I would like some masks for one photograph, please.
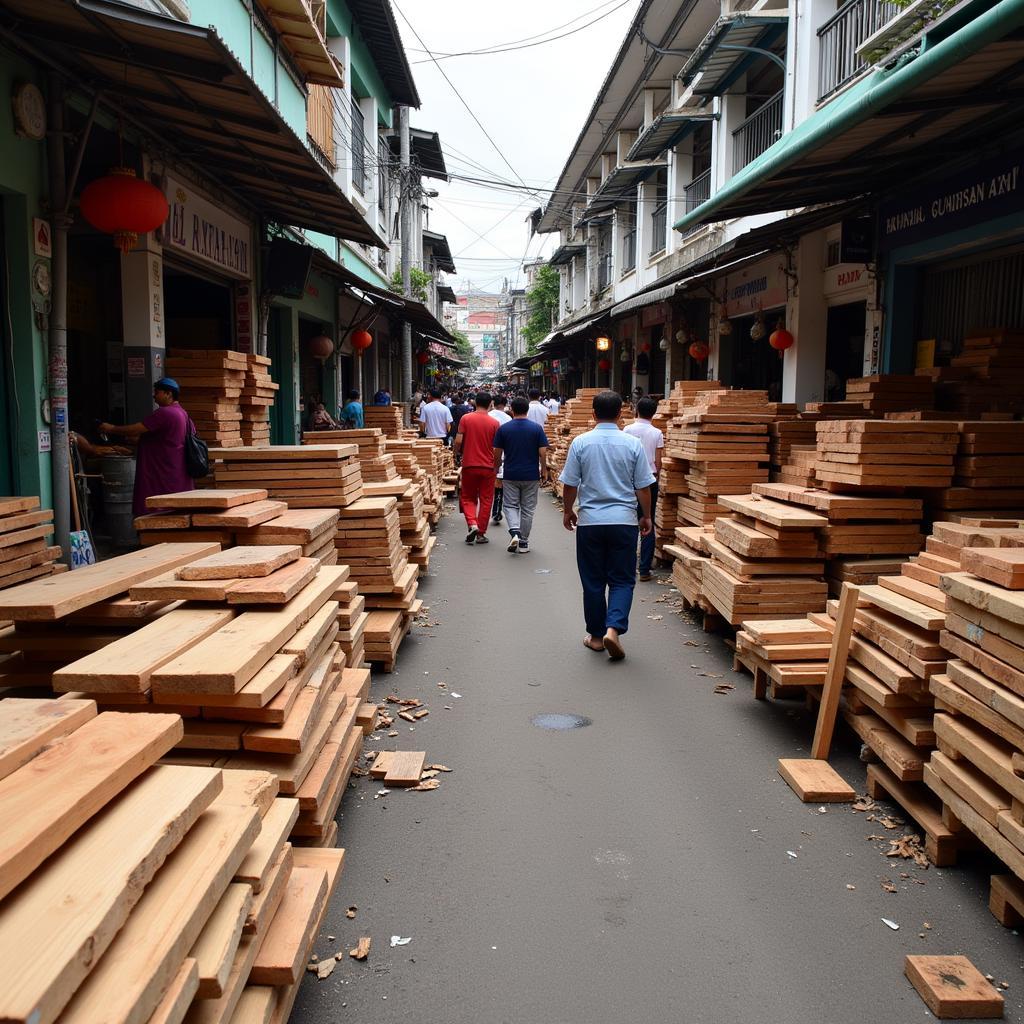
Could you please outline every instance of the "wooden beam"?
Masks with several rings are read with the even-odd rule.
[[[828,760],[841,694],[859,593],[859,587],[844,582],[842,588],[819,711],[811,752],[812,759]]]

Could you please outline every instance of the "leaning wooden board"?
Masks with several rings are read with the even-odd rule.
[[[172,543],[160,544],[75,570],[18,585],[0,592],[0,620],[33,621],[54,621],[80,609],[126,592],[135,584],[220,550],[219,543]]]

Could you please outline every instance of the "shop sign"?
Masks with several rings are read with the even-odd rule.
[[[825,271],[824,294],[831,295],[859,291],[868,286],[870,279],[868,268],[862,265],[840,264],[829,268]]]
[[[428,344],[428,349],[433,355],[450,358],[452,355],[452,351],[442,343],[435,341],[430,341]]]
[[[730,317],[742,316],[763,310],[785,305],[787,300],[786,280],[778,257],[727,275],[724,282],[725,306],[726,315]]]
[[[33,236],[34,256],[42,258],[52,258],[52,243],[51,230],[48,221],[34,216],[33,221]]]
[[[1005,155],[978,166],[973,167],[935,183],[918,187],[912,195],[883,204],[880,211],[879,245],[883,250],[910,244],[987,221],[1021,212],[1024,208],[1024,164],[1019,155]]]
[[[640,321],[642,327],[648,327],[664,323],[667,319],[667,307],[665,303],[656,303],[656,304],[643,307],[640,312]]]
[[[235,277],[247,279],[252,277],[251,254],[251,226],[229,213],[174,179],[167,178],[167,198],[171,210],[163,234],[163,242],[169,248]]]
[[[145,377],[145,361],[144,357],[126,357],[126,369],[128,378],[141,378]]]
[[[38,430],[38,452],[42,453],[51,452],[51,433],[49,429]]]

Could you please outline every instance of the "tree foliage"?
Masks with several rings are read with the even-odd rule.
[[[429,287],[432,281],[432,276],[426,272],[416,267],[411,267],[411,297],[422,303],[426,303],[429,297]],[[403,291],[402,274],[400,268],[396,268],[389,282],[389,289],[401,295]]]
[[[526,342],[528,354],[533,355],[542,340],[552,329],[559,305],[560,277],[559,272],[549,265],[544,265],[537,271],[533,285],[527,292],[526,296],[529,315],[522,329],[522,335]]]
[[[455,340],[456,350],[456,356],[467,363],[467,371],[473,371],[478,367],[479,360],[468,337],[462,331],[452,328],[450,332]]]

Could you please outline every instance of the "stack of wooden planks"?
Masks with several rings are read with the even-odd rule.
[[[0,942],[6,982],[0,991],[0,1018],[45,1024],[108,1021],[151,1021],[214,1024],[286,1021],[326,907],[341,870],[345,851],[295,849],[286,842],[290,824],[301,814],[296,798],[278,798],[276,779],[263,771],[224,771],[216,767],[158,763],[183,736],[182,719],[173,714],[98,712],[92,700],[0,701],[0,824],[4,837],[0,876]]]
[[[800,616],[823,609],[827,600],[827,587],[823,579],[824,563],[819,544],[818,531],[827,524],[827,518],[817,513],[755,494],[719,495],[718,502],[732,515],[715,518],[713,537],[706,542],[711,557],[703,572],[703,592],[726,622],[735,625],[753,619],[776,619],[786,615]]]
[[[366,427],[380,429],[385,437],[396,438],[401,437],[404,424],[403,419],[402,406],[394,404],[387,406],[368,405],[364,407],[364,422]]]
[[[246,369],[240,402],[242,416],[241,427],[241,436],[242,444],[248,446],[270,444],[270,410],[274,403],[276,393],[280,385],[273,381],[270,375],[271,360],[267,357],[253,354],[246,354]]]
[[[235,543],[252,545],[299,544],[303,556],[316,558],[324,565],[337,565],[337,552],[334,543],[339,511],[335,508],[304,508],[284,511],[270,520],[248,529],[238,529],[235,534]]]
[[[793,462],[794,451],[799,450],[802,454],[807,447],[814,448],[816,444],[815,424],[821,418],[818,414],[798,413],[788,418],[779,418],[769,425],[769,444],[770,468],[773,480],[782,479],[779,474]]]
[[[53,514],[51,510],[41,510],[39,497],[0,497],[0,588],[10,587],[22,582],[65,570],[66,566],[56,561],[62,554],[60,547],[47,543],[53,533]]]
[[[949,366],[917,371],[935,381],[938,407],[959,413],[962,418],[974,418],[997,411],[1019,415],[1024,412],[1024,330],[1003,328],[982,328],[969,331],[963,343],[961,354],[952,359]]]
[[[832,489],[901,489],[919,487],[947,487],[953,478],[953,459],[959,439],[955,426],[938,421],[833,420],[816,424],[817,454],[816,476],[826,487]]]
[[[777,482],[809,487],[817,486],[818,482],[816,473],[817,461],[817,449],[815,444],[807,445],[794,445],[790,447],[786,462],[777,469],[772,470],[772,479]]]
[[[412,450],[418,464],[427,475],[428,486],[425,498],[425,509],[432,525],[436,525],[440,518],[443,508],[442,493],[446,483],[451,480],[456,471],[452,449],[444,445],[443,440],[421,437],[412,438]],[[403,439],[389,439],[386,444],[389,451],[396,452]]]
[[[1024,509],[1024,422],[979,421],[958,422],[949,426],[958,430],[958,444],[954,466],[954,478],[951,486],[929,491],[927,495],[928,506],[936,518],[942,517],[949,510],[980,510],[984,511]]]
[[[355,445],[291,445],[260,447],[210,448],[215,487],[229,489],[259,485],[267,490],[270,497],[286,502],[289,509],[331,508],[343,507],[358,499],[362,493],[362,479]]]
[[[309,432],[303,435],[302,444],[307,445],[340,444],[355,444],[358,449],[357,454],[363,481],[387,481],[396,479],[399,475],[392,457],[386,451],[384,434],[378,427],[359,429],[319,431]]]
[[[664,557],[672,560],[672,580],[682,597],[686,611],[695,607],[709,613],[715,610],[704,594],[704,572],[711,558],[709,542],[713,537],[713,530],[701,527],[676,527],[674,531],[674,542],[664,547]]]
[[[719,495],[748,493],[753,483],[768,480],[768,426],[775,418],[775,412],[764,391],[703,391],[696,396],[693,406],[684,414],[672,420],[666,440],[666,456],[688,461],[687,494],[677,498],[678,519],[680,524],[706,525],[725,511],[718,499]]]
[[[912,411],[931,409],[934,405],[934,387],[932,381],[922,375],[877,374],[869,376],[846,380],[846,403],[858,403],[866,413],[881,416],[891,412]]]
[[[237,532],[251,529],[271,520],[287,510],[287,505],[281,500],[268,500],[267,489],[254,487],[227,489],[200,488],[190,491],[152,496],[147,499],[147,508],[159,510],[138,517],[133,521],[143,547],[175,541],[216,542],[226,547],[235,544]]]
[[[750,670],[754,678],[754,696],[758,699],[791,695],[802,687],[817,687],[823,684],[832,640],[832,628],[809,618],[786,618],[782,619],[744,622],[736,635],[736,660]]]

